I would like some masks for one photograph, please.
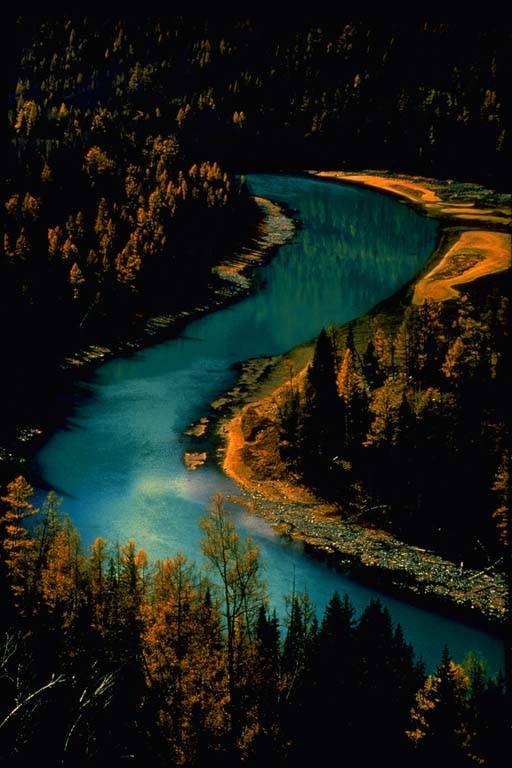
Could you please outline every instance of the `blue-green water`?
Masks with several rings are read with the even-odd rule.
[[[261,286],[255,294],[224,310],[218,311],[189,324],[178,338],[148,348],[127,359],[116,359],[98,368],[91,383],[83,384],[89,395],[77,408],[66,428],[54,435],[37,456],[43,478],[65,497],[65,507],[88,545],[98,534],[111,539],[133,538],[153,557],[169,557],[180,551],[197,560],[201,560],[198,523],[214,492],[237,490],[213,463],[191,473],[183,467],[184,429],[207,410],[208,404],[235,381],[234,363],[256,356],[277,354],[315,336],[324,324],[345,322],[363,313],[395,291],[416,273],[434,248],[438,225],[394,200],[368,190],[307,178],[289,176],[253,175],[248,180],[255,194],[286,203],[297,211],[302,226],[289,244],[281,247],[271,263],[259,270]],[[388,597],[355,582],[305,554],[299,544],[284,544],[264,521],[235,508],[233,514],[242,533],[250,533],[259,544],[271,595],[279,610],[295,579],[297,589],[307,589],[320,612],[334,590],[348,593],[359,610],[375,595],[383,600],[429,667],[438,662],[444,642],[458,660],[474,649],[482,654],[493,671],[502,665],[502,645],[492,635]]]

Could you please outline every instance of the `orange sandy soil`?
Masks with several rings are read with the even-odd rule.
[[[242,487],[248,491],[258,493],[271,501],[306,502],[322,507],[323,511],[331,512],[335,509],[316,499],[312,492],[299,484],[291,474],[279,455],[278,412],[279,404],[288,385],[287,380],[273,391],[259,400],[249,403],[240,410],[235,417],[221,424],[220,431],[226,446],[223,466],[223,470]],[[294,380],[295,385],[304,377],[305,367]]]
[[[501,232],[477,230],[469,230],[460,234],[459,239],[448,249],[439,262],[428,274],[420,279],[415,287],[413,299],[413,303],[418,304],[423,303],[426,298],[441,301],[456,297],[458,293],[455,286],[469,283],[483,276],[504,271],[510,268],[512,243],[511,235]]]
[[[365,186],[373,187],[406,199],[412,202],[419,204],[425,209],[435,215],[445,215],[451,218],[468,219],[489,223],[506,225],[512,223],[512,212],[510,207],[501,206],[496,208],[480,208],[473,202],[450,201],[449,186],[438,185],[432,180],[420,177],[382,176],[375,174],[350,174],[340,171],[321,171],[312,173],[317,176],[325,178],[332,178]]]
[[[187,468],[192,471],[203,465],[207,459],[207,454],[205,451],[199,452],[188,452],[188,451],[184,453],[184,462]]]

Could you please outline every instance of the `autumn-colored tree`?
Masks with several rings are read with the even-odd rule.
[[[436,385],[439,380],[439,372],[446,349],[446,332],[443,320],[443,308],[440,303],[432,300],[427,300],[417,307],[411,307],[406,313],[404,322],[407,327],[404,332],[407,338],[406,349],[407,375],[420,385]]]
[[[61,227],[57,226],[54,228],[48,228],[48,253],[51,258],[55,257],[59,252],[61,248],[62,242],[62,232]]]
[[[120,283],[128,286],[133,290],[135,289],[137,276],[141,268],[142,261],[139,250],[140,246],[139,233],[136,231],[131,233],[129,240],[121,252],[116,256],[115,263],[117,278]]]
[[[73,291],[73,297],[75,300],[79,298],[81,288],[86,282],[82,272],[80,268],[76,262],[73,262],[70,270],[69,277],[69,282],[72,287]]]
[[[360,447],[368,428],[368,398],[365,388],[365,383],[356,364],[355,353],[352,345],[346,348],[337,378],[338,392],[344,404],[344,418],[345,422],[344,429],[345,448],[352,452],[355,448]]]
[[[28,137],[30,135],[34,128],[39,115],[39,108],[34,100],[22,100],[18,108],[18,111],[14,127],[19,134]]]
[[[366,444],[371,445],[381,444],[390,447],[393,443],[397,426],[397,419],[400,408],[403,402],[405,383],[404,377],[400,376],[395,379],[387,378],[384,385],[373,391],[369,408],[374,417],[367,437]]]
[[[69,261],[73,262],[78,256],[78,249],[76,245],[69,236],[65,241],[62,247],[61,252],[62,259],[65,261]]]
[[[22,209],[22,214],[26,221],[30,223],[35,221],[38,219],[40,212],[41,200],[35,197],[28,192],[27,192],[23,198]]]
[[[496,505],[493,515],[495,522],[499,540],[505,550],[511,549],[510,488],[510,458],[508,452],[504,452],[499,466],[496,473],[492,490],[495,495]]]
[[[27,530],[26,523],[38,513],[31,500],[34,494],[34,488],[21,475],[7,485],[7,494],[1,498],[3,508],[0,518],[0,556],[15,603],[21,613],[26,614],[32,607],[35,586],[34,581],[38,552],[37,543]]]
[[[411,727],[406,734],[423,760],[449,760],[450,765],[457,766],[466,765],[466,752],[468,743],[467,718],[467,698],[469,682],[464,668],[453,661],[445,647],[442,659],[435,673],[428,676],[424,685],[417,693],[415,705],[411,712]]]
[[[392,340],[382,328],[377,326],[374,331],[372,340],[374,352],[378,365],[378,370],[380,377],[385,379],[392,371],[393,355],[392,347],[393,343]]]
[[[32,248],[30,240],[27,235],[25,228],[22,228],[18,237],[16,241],[14,252],[16,257],[19,261],[27,261],[30,257],[32,252]]]
[[[115,170],[115,163],[99,146],[93,146],[86,153],[84,161],[84,169],[94,183],[99,178],[102,176],[109,176],[113,174]]]
[[[142,640],[150,695],[160,712],[159,717],[174,760],[179,765],[188,764],[199,757],[205,740],[212,745],[224,734],[227,726],[225,707],[229,698],[224,656],[220,639],[219,617],[207,594],[195,569],[181,554],[172,559],[157,563],[153,583],[152,601],[144,608],[145,633]]]
[[[65,519],[50,541],[46,558],[41,574],[41,591],[44,602],[50,611],[61,620],[64,626],[70,626],[76,618],[80,609],[84,596],[81,589],[81,584],[83,568],[83,557],[80,550],[80,542],[78,533],[69,520]]]
[[[101,537],[97,537],[91,547],[89,557],[87,560],[86,565],[91,596],[92,608],[92,627],[99,633],[104,635],[108,632],[107,613],[107,573],[108,553],[106,540]]]
[[[255,635],[255,627],[261,605],[265,598],[265,588],[260,575],[259,551],[250,539],[241,540],[232,522],[228,517],[224,507],[224,498],[220,495],[215,495],[208,516],[202,519],[200,525],[204,535],[202,547],[208,567],[214,576],[212,587],[218,596],[226,642],[226,651],[230,701],[230,715],[235,739],[239,738],[242,726],[242,712],[240,706],[240,691],[243,680],[248,671],[248,652]]]
[[[45,184],[50,184],[53,180],[53,176],[51,168],[47,160],[45,160],[43,166],[41,173],[41,181]]]
[[[50,491],[47,496],[39,511],[38,518],[38,523],[34,530],[33,536],[36,541],[38,547],[38,551],[36,567],[36,578],[39,582],[41,569],[44,567],[48,560],[50,549],[58,532],[62,529],[62,522],[61,511],[62,499],[54,491]]]
[[[147,556],[144,550],[137,550],[134,540],[130,540],[121,547],[119,555],[118,582],[122,616],[125,621],[130,624],[138,622],[140,610],[147,590],[147,567],[148,563]]]

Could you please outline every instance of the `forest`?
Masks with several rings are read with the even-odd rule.
[[[449,559],[483,567],[498,561],[503,567],[510,556],[509,394],[511,385],[509,363],[509,300],[501,285],[475,306],[467,295],[453,304],[426,301],[418,306],[409,306],[395,330],[381,328],[376,320],[366,346],[356,346],[352,327],[345,334],[321,331],[312,361],[303,380],[290,382],[280,409],[280,451],[289,467],[320,494],[339,503],[343,515],[352,514],[397,533],[399,537],[441,552]]]
[[[216,496],[201,522],[204,563],[201,568],[180,555],[153,564],[133,540],[109,544],[100,537],[85,551],[71,522],[61,514],[59,498],[51,491],[40,510],[33,505],[31,485],[21,476],[9,484],[0,515],[0,581],[4,626],[0,656],[0,751],[10,765],[29,764],[44,757],[46,765],[77,765],[120,764],[178,766],[296,765],[336,756],[368,766],[384,754],[392,756],[394,765],[429,765],[440,759],[453,766],[504,765],[508,735],[503,680],[488,677],[481,661],[472,655],[462,664],[454,663],[446,647],[436,669],[428,674],[385,607],[375,599],[357,617],[348,597],[333,594],[319,623],[307,594],[291,591],[284,619],[271,612],[257,548],[250,539],[241,539],[225,510],[222,496]]]
[[[1,407],[8,439],[48,401],[47,394],[58,385],[61,359],[85,343],[102,343],[123,335],[130,320],[148,313],[197,304],[204,296],[211,265],[245,237],[257,223],[257,211],[235,175],[248,170],[299,169],[310,167],[377,167],[465,179],[470,167],[472,180],[506,189],[510,144],[511,106],[506,94],[512,71],[508,29],[490,25],[365,23],[274,19],[272,25],[253,18],[236,18],[226,22],[169,17],[17,17],[8,26],[8,129],[4,243],[0,272],[0,322],[11,330],[3,342],[12,374]],[[34,389],[26,370],[28,358],[44,383]]]
[[[262,216],[244,181],[244,172],[372,168],[480,183],[506,193],[510,185],[512,52],[510,26],[487,22],[365,22],[346,19],[190,19],[182,16],[100,17],[72,13],[67,16],[20,16],[6,20],[8,47],[3,251],[0,261],[0,323],[4,368],[0,413],[0,762],[20,766],[44,759],[46,765],[262,766],[285,766],[332,761],[365,766],[389,757],[393,765],[502,766],[510,733],[510,691],[475,655],[456,663],[446,647],[435,671],[427,671],[389,612],[377,599],[358,614],[347,595],[334,594],[320,617],[307,594],[292,589],[282,615],[273,611],[257,546],[238,534],[219,495],[201,521],[203,562],[195,564],[182,555],[153,562],[131,539],[83,545],[56,492],[36,503],[33,477],[7,453],[27,425],[44,422],[45,431],[66,395],[62,360],[87,344],[113,344],[151,314],[189,310],[207,301],[212,266],[251,240]],[[377,314],[363,340],[350,328],[322,330],[306,375],[291,378],[279,410],[280,453],[292,476],[339,506],[340,514],[477,568],[500,567],[511,577],[510,508],[509,277],[463,293],[459,301],[408,306],[393,323],[380,324]]]

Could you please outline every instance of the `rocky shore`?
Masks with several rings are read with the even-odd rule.
[[[345,521],[333,512],[329,515],[317,512],[315,503],[307,502],[271,501],[252,492],[249,498],[234,499],[271,523],[280,535],[303,541],[309,550],[320,554],[349,574],[378,588],[420,603],[425,607],[430,607],[495,627],[501,625],[505,617],[507,593],[505,577],[495,569],[475,570],[448,561],[428,550],[407,544],[386,532]]]

